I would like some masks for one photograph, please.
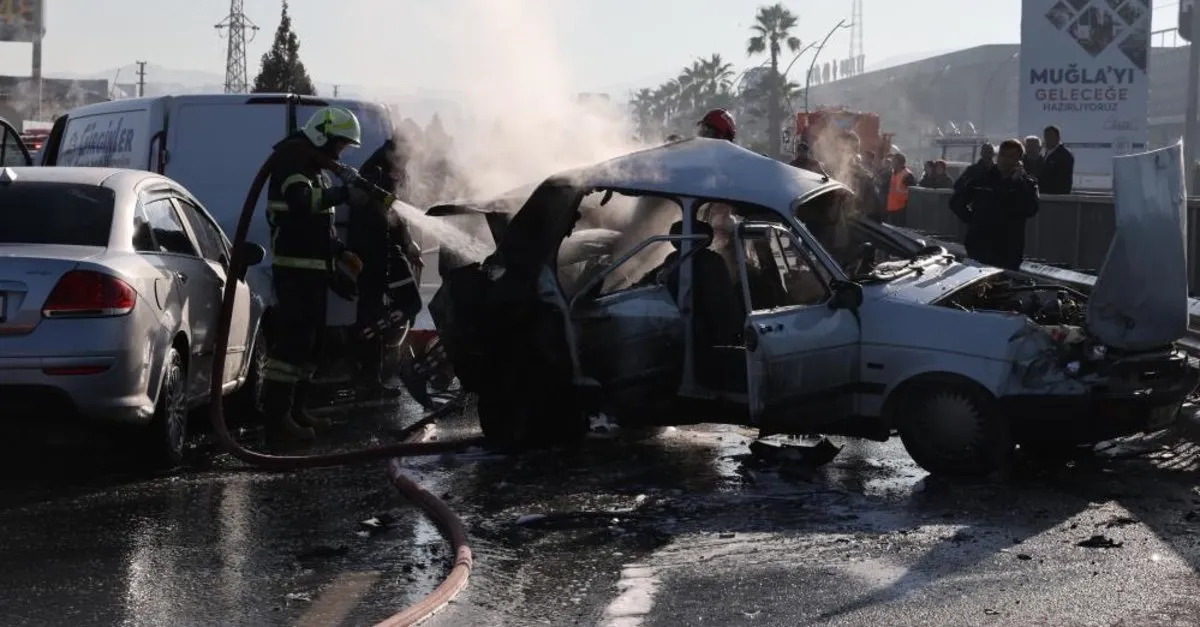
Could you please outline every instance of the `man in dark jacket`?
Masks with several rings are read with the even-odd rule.
[[[1022,163],[1023,147],[1019,140],[1009,139],[1001,144],[996,165],[981,175],[971,179],[953,193],[950,202],[951,209],[967,227],[965,242],[968,256],[986,264],[1009,269],[1019,268],[1024,256],[1024,234],[1026,221],[1035,216],[1039,208],[1038,186],[1036,181],[1025,172]]]
[[[1042,193],[1053,194],[1071,194],[1073,187],[1074,163],[1074,156],[1061,141],[1061,134],[1059,128],[1053,125],[1045,127],[1043,135],[1046,154],[1043,162],[1041,175],[1038,179],[1038,186]]]
[[[795,152],[795,157],[790,163],[791,166],[825,176],[828,176],[821,162],[816,159],[812,156],[809,144],[806,141],[802,140],[796,143]]]
[[[994,167],[995,159],[995,147],[989,143],[985,143],[980,148],[980,156],[979,160],[969,166],[961,173],[959,177],[954,183],[954,189],[959,189],[972,179],[977,177],[985,173]]]
[[[275,163],[267,187],[268,221],[271,229],[272,281],[276,299],[272,312],[268,360],[264,370],[263,405],[269,439],[276,441],[312,440],[315,429],[327,427],[329,423],[304,411],[304,403],[319,361],[321,341],[325,328],[327,290],[331,288],[340,296],[353,299],[355,288],[353,280],[363,263],[338,240],[334,228],[334,208],[344,202],[356,207],[370,201],[366,191],[352,185],[336,186],[327,170],[348,146],[361,144],[361,126],[351,111],[338,107],[327,107],[316,112],[301,131],[276,146]],[[348,273],[340,270],[347,265],[355,268]]]
[[[945,161],[940,159],[932,162],[932,166],[925,176],[923,176],[917,186],[930,189],[948,189],[954,186],[954,182],[947,173],[947,165]]]
[[[414,242],[404,221],[392,209],[389,203],[373,200],[357,207],[350,207],[349,246],[363,260],[363,270],[358,281],[357,319],[360,325],[367,326],[388,318],[390,313],[385,297],[391,302],[404,301],[401,310],[410,322],[422,308],[419,293],[410,264],[421,264],[419,248]],[[382,398],[393,398],[401,393],[400,388],[389,386],[383,380],[381,373],[385,338],[377,331],[361,339],[358,363],[360,367],[359,391],[366,395]],[[369,182],[393,194],[398,194],[404,187],[406,176],[395,139],[389,139],[364,162],[362,174]],[[411,304],[415,297],[415,312]]]

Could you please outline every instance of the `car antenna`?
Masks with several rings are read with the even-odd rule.
[[[600,203],[600,206],[604,206],[612,199],[613,195],[613,190],[607,190]]]

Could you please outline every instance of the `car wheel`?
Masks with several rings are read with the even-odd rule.
[[[477,404],[477,411],[481,430],[490,447],[505,451],[515,451],[546,446],[567,446],[577,443],[587,435],[589,425],[586,415],[574,408],[565,394],[541,392],[516,393],[499,388],[480,393]]]
[[[906,450],[917,464],[932,474],[955,476],[980,476],[1002,469],[1007,465],[1015,450],[1007,424],[995,409],[992,398],[984,391],[950,383],[923,385],[907,393],[899,408],[897,427]]]
[[[187,433],[189,410],[188,406],[186,370],[181,356],[173,347],[168,353],[165,363],[163,377],[153,417],[149,427],[148,440],[149,453],[156,467],[173,467],[182,462]]]
[[[261,326],[254,337],[252,352],[246,378],[241,388],[228,398],[225,405],[228,411],[226,418],[231,418],[245,422],[254,421],[261,414],[261,403],[264,380],[262,375],[266,368],[267,356],[265,335]]]

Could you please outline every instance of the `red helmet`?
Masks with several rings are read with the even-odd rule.
[[[707,137],[732,141],[736,138],[736,125],[732,115],[726,109],[714,109],[705,114],[698,124],[701,128],[701,135]]]

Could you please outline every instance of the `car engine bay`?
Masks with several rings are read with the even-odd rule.
[[[1031,279],[1023,279],[1002,274],[969,286],[959,291],[942,301],[941,305],[967,311],[985,311],[1022,314],[1038,325],[1047,326],[1067,325],[1082,328],[1086,322],[1087,295],[1066,286],[1047,284],[1040,284]]]

